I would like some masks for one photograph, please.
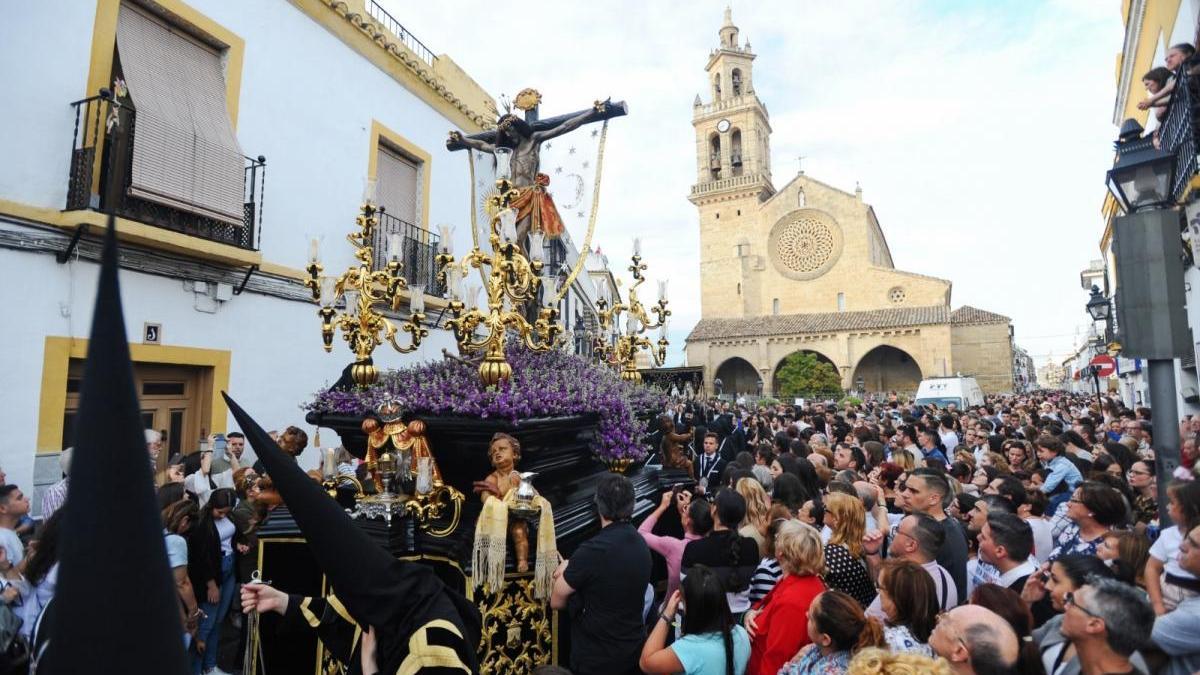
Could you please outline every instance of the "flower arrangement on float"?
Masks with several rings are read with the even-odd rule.
[[[594,456],[603,461],[638,461],[648,454],[642,442],[645,417],[663,410],[667,399],[660,392],[623,381],[615,371],[578,356],[558,351],[537,352],[523,347],[509,349],[512,377],[492,387],[482,385],[476,365],[452,358],[382,373],[375,384],[342,390],[331,387],[317,392],[304,409],[317,415],[366,416],[386,401],[395,401],[411,415],[487,419],[515,423],[532,419],[575,417],[595,419],[596,429],[591,445]]]

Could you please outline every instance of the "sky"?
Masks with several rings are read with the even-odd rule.
[[[952,280],[952,307],[971,305],[1012,317],[1017,344],[1027,349],[1040,367],[1051,354],[1060,360],[1073,350],[1089,322],[1078,274],[1099,255],[1105,170],[1111,165],[1116,62],[1123,36],[1119,2],[1099,0],[842,0],[751,1],[732,3],[734,22],[755,53],[754,88],[770,112],[773,183],[778,189],[796,175],[800,155],[807,175],[850,192],[859,183],[878,216],[897,268]],[[686,198],[696,178],[691,104],[698,93],[708,103],[704,65],[717,40],[726,2],[642,0],[527,2],[513,5],[461,0],[415,5],[394,0],[379,0],[385,8],[437,54],[447,54],[496,99],[531,86],[542,92],[542,117],[579,110],[602,98],[627,101],[631,113],[610,123],[595,239],[620,277],[635,236],[641,236],[650,279],[670,278],[671,311],[669,366],[682,364],[684,339],[699,319],[698,211]]]

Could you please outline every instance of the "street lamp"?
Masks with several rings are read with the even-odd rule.
[[[1108,173],[1108,188],[1125,213],[1133,213],[1141,209],[1169,205],[1174,202],[1175,172],[1175,153],[1155,147],[1153,136],[1142,137],[1142,125],[1132,118],[1121,125],[1121,133],[1114,145],[1117,152],[1117,160]]]
[[[1147,359],[1151,401],[1154,408],[1153,425],[1159,494],[1165,494],[1168,482],[1180,459],[1180,444],[1174,360],[1186,354],[1192,346],[1188,335],[1183,294],[1183,266],[1179,250],[1179,212],[1175,208],[1176,148],[1155,148],[1153,136],[1142,137],[1143,128],[1134,120],[1126,120],[1114,145],[1117,156],[1106,176],[1107,186],[1124,213],[1115,215],[1112,225],[1112,249],[1116,260],[1121,299],[1116,308],[1122,333],[1123,350],[1128,356]],[[1160,521],[1166,526],[1171,521],[1164,501],[1160,506]],[[1092,303],[1089,299],[1088,310],[1091,315]]]
[[[1087,311],[1094,321],[1106,321],[1110,318],[1111,306],[1109,300],[1104,297],[1097,285],[1093,285],[1091,289],[1090,296],[1086,306]]]

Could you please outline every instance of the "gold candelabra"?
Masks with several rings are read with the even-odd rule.
[[[374,247],[373,239],[378,220],[370,186],[360,213],[356,218],[357,230],[347,235],[347,239],[356,249],[354,255],[358,261],[338,277],[322,275],[323,267],[319,261],[319,242],[314,238],[310,245],[307,286],[311,289],[313,299],[320,304],[321,329],[325,352],[331,352],[335,329],[339,329],[357,358],[351,367],[351,377],[358,386],[367,386],[377,381],[378,373],[370,358],[374,349],[386,340],[399,353],[409,353],[417,349],[428,331],[422,324],[424,320],[424,285],[410,286],[401,272],[402,239],[399,233],[388,236],[388,262],[383,270],[373,270]],[[406,289],[410,291],[410,315],[398,328],[375,307],[382,305],[390,307],[393,312],[398,311]],[[400,331],[410,334],[410,343],[402,346],[395,338]],[[345,308],[339,310],[336,305],[339,298],[345,298]]]
[[[666,357],[666,349],[669,343],[666,337],[667,323],[671,313],[667,308],[667,281],[662,279],[658,283],[658,301],[648,310],[638,297],[637,289],[645,280],[644,273],[648,267],[641,259],[640,240],[635,239],[631,264],[628,268],[634,280],[628,291],[628,303],[623,303],[619,296],[611,299],[607,287],[601,287],[596,306],[600,324],[598,335],[593,339],[593,355],[598,361],[607,363],[621,370],[621,379],[638,383],[642,379],[636,365],[637,354],[642,350],[648,351],[654,366],[661,366]],[[660,330],[657,343],[645,336],[647,332],[655,329]],[[622,314],[626,315],[624,332],[620,328],[620,320]],[[657,316],[655,321],[650,321],[650,312]]]
[[[441,251],[436,258],[439,278],[445,282],[451,296],[448,308],[454,317],[445,323],[453,330],[462,354],[484,352],[484,358],[479,368],[480,377],[485,386],[493,386],[511,377],[512,368],[504,355],[508,331],[515,331],[522,342],[533,351],[547,351],[556,347],[561,328],[557,322],[558,278],[552,274],[541,279],[544,234],[532,231],[529,236],[529,256],[522,251],[517,232],[517,210],[510,205],[520,192],[509,181],[508,154],[505,148],[497,148],[497,192],[490,200],[490,254],[475,246],[459,262],[453,255],[451,226],[442,226]],[[483,272],[486,310],[477,307],[480,286],[472,285],[459,288],[472,267]],[[538,289],[543,287],[542,302],[533,321],[527,320],[524,310],[529,304],[538,302]]]

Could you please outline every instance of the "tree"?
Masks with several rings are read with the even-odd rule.
[[[779,387],[778,395],[785,398],[816,395],[831,396],[836,399],[842,396],[840,376],[832,365],[813,352],[797,352],[788,356],[778,371],[776,377]]]

